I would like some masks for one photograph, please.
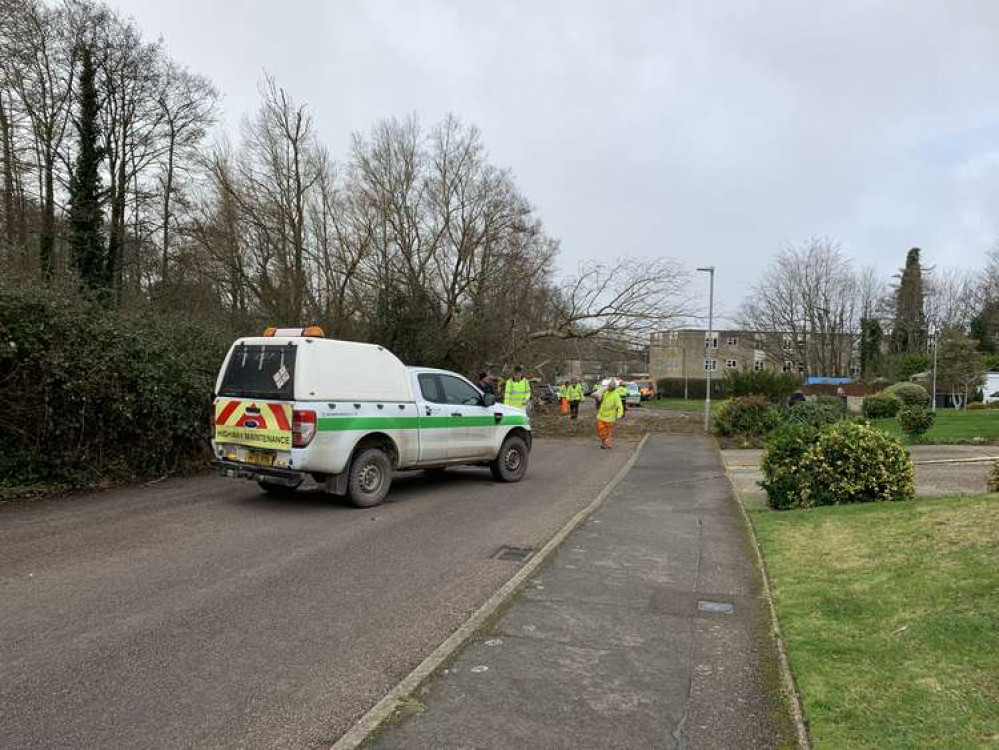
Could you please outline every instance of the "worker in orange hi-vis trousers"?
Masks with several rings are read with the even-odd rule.
[[[603,389],[597,414],[596,429],[601,442],[601,449],[611,449],[613,445],[613,433],[616,420],[623,416],[624,410],[620,395],[617,390],[618,384],[615,379],[611,379]]]

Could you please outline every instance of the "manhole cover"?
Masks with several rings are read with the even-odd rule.
[[[523,562],[528,560],[534,552],[533,548],[525,547],[515,547],[504,545],[497,550],[492,556],[493,559]]]
[[[734,606],[733,603],[709,601],[698,601],[698,608],[700,611],[712,614],[733,614],[734,610]]]

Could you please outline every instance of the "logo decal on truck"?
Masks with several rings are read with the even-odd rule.
[[[247,446],[280,450],[288,450],[292,449],[291,406],[286,404],[270,403],[259,404],[253,401],[220,399],[215,402],[215,439],[220,442],[234,443]]]

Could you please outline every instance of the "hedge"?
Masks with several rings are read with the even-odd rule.
[[[684,398],[686,393],[687,398],[700,400],[705,398],[707,387],[707,379],[687,379],[686,381],[682,378],[661,378],[656,381],[657,395],[661,398]],[[726,396],[722,378],[712,378],[712,398],[720,399]]]
[[[204,466],[210,460],[211,402],[215,376],[233,335],[190,319],[179,313],[121,313],[107,310],[79,298],[39,288],[0,289],[0,397],[5,405],[0,421],[0,485],[13,486],[45,482],[82,486],[101,478],[121,479],[142,478]]]
[[[715,431],[721,436],[764,437],[779,425],[781,418],[780,411],[763,396],[748,396],[729,399],[724,402],[718,410],[714,423]]]
[[[863,415],[869,419],[892,418],[896,416],[903,404],[901,400],[896,396],[884,392],[880,392],[867,397],[863,401]]]
[[[743,369],[726,371],[723,379],[724,389],[728,397],[761,396],[773,403],[784,404],[793,392],[801,387],[801,379],[797,374],[778,372],[771,370],[758,370]]]

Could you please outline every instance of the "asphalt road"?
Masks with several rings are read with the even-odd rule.
[[[496,485],[485,469],[455,469],[434,480],[419,473],[400,476],[384,506],[357,511],[338,499],[307,491],[287,500],[266,496],[251,483],[212,476],[169,481],[150,486],[0,508],[0,748],[295,748],[328,746],[514,573],[518,564],[490,558],[500,545],[539,546],[603,488],[629,456],[634,444],[620,443],[615,451],[600,451],[594,441],[536,441],[528,477],[518,485]]]

